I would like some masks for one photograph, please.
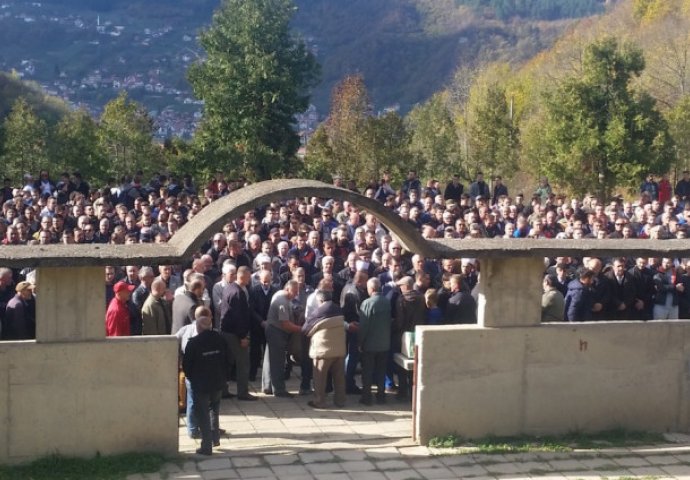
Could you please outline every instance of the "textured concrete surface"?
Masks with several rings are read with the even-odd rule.
[[[0,463],[13,463],[56,453],[69,456],[92,456],[99,452],[103,455],[136,451],[152,451],[172,454],[178,450],[177,425],[177,340],[173,337],[152,337],[124,338],[66,343],[0,342]]]
[[[505,327],[538,325],[541,321],[541,307],[543,272],[544,268],[543,259],[536,258],[515,257],[517,258],[481,258],[481,281],[479,285],[478,310],[478,323],[485,327]]]
[[[416,431],[422,445],[435,436],[454,433],[468,439],[489,436],[564,434],[571,431],[596,432],[619,427],[639,431],[689,431],[690,393],[690,321],[669,322],[620,322],[577,324],[546,324],[534,327],[483,328],[472,326],[417,327],[417,340],[419,347]]]
[[[37,270],[38,295],[36,297],[36,333],[38,342],[60,342],[88,340],[102,340],[105,336],[105,295],[103,267],[90,267],[62,268],[41,268]]]

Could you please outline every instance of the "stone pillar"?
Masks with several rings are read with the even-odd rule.
[[[88,340],[100,340],[105,338],[105,300],[104,267],[73,267],[39,268],[37,272],[36,333],[38,342],[72,342]]]
[[[543,259],[536,257],[516,257],[514,258],[480,258],[481,265],[480,284],[478,303],[478,322],[480,326],[488,327],[533,326],[541,323],[541,308],[542,286],[544,267]]]

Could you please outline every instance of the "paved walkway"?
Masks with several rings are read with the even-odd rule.
[[[167,464],[158,474],[130,476],[127,480],[160,479],[209,480],[220,479],[325,480],[393,480],[470,478],[474,480],[493,479],[617,479],[642,478],[690,480],[690,437],[681,435],[670,437],[676,443],[657,448],[619,449],[565,453],[541,453],[494,455],[479,454],[447,455],[429,448],[417,446],[411,441],[411,420],[410,405],[397,403],[392,397],[385,406],[362,407],[357,396],[348,396],[348,406],[342,409],[314,410],[306,405],[310,397],[286,399],[260,395],[258,402],[239,402],[235,400],[222,400],[221,425],[229,434],[210,458],[193,454],[199,443],[187,437],[183,419],[180,420],[180,448],[182,464]],[[293,380],[287,384],[294,393],[297,389],[297,382]]]

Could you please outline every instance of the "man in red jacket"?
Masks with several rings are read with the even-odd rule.
[[[128,303],[131,293],[136,287],[119,280],[113,287],[114,296],[109,305],[106,314],[106,336],[130,336],[130,314],[127,302]]]

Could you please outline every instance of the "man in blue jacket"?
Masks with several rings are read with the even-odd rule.
[[[579,279],[573,280],[568,285],[568,290],[565,299],[565,321],[572,322],[582,322],[591,320],[592,316],[593,296],[591,288],[595,275],[594,271],[585,268],[580,274]]]

